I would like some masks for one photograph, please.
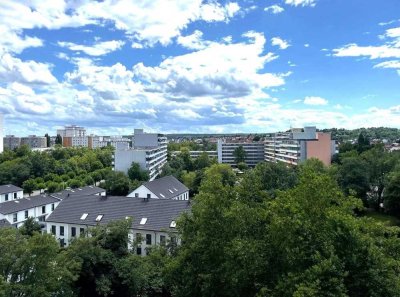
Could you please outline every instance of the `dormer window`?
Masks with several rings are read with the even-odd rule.
[[[97,222],[101,221],[101,220],[103,216],[102,214],[101,214],[97,216],[95,220]]]
[[[147,221],[147,218],[142,218],[140,222],[140,225],[145,225]]]
[[[176,222],[174,219],[172,222],[171,220],[170,227],[171,228],[176,228]]]
[[[83,213],[81,217],[80,216],[80,220],[85,220],[87,218],[88,214],[89,213]]]

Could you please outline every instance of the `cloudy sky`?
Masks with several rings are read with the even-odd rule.
[[[78,0],[8,0],[0,2],[0,113],[5,114],[5,133],[16,135],[54,133],[56,129],[66,124],[74,124],[86,126],[91,134],[130,134],[134,127],[169,133],[180,132],[270,132],[287,129],[291,126],[316,125],[320,128],[335,127],[351,128],[377,126],[400,127],[400,0],[245,0],[241,1],[161,0],[108,0],[100,1]]]

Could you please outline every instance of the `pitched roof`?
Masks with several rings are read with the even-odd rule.
[[[13,200],[1,203],[0,206],[0,213],[3,214],[7,214],[14,213],[19,211],[26,210],[36,207],[57,202],[61,201],[60,200],[56,198],[50,196],[42,195],[38,195],[36,196],[32,196],[30,197]]]
[[[1,185],[0,188],[0,194],[4,194],[14,192],[23,191],[23,189],[19,187],[9,184],[7,185]]]
[[[121,196],[96,196],[95,195],[82,197],[78,196],[72,196],[65,198],[45,221],[52,222],[93,226],[97,224],[106,224],[112,221],[123,219],[129,217],[133,217],[132,228],[137,229],[157,231],[164,230],[175,230],[170,228],[171,221],[176,220],[179,215],[185,211],[191,210],[188,201],[155,199],[140,199]],[[140,224],[141,218],[147,218],[146,224]],[[100,221],[95,221],[99,215],[103,215]],[[85,219],[81,220],[82,215],[87,214]]]
[[[0,228],[6,227],[10,227],[12,225],[7,221],[9,220],[3,219],[1,220],[0,221]]]
[[[166,176],[155,180],[144,183],[143,186],[144,186],[161,199],[170,199],[190,190],[187,187],[174,177],[172,176]]]
[[[60,199],[63,199],[69,196],[83,196],[100,194],[101,193],[106,192],[106,190],[99,187],[93,186],[87,186],[83,187],[74,189],[66,189],[60,192],[56,193],[50,194],[50,196]]]

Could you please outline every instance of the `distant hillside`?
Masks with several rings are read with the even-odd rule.
[[[386,139],[390,141],[395,141],[400,139],[400,129],[394,128],[378,127],[376,128],[363,128],[351,130],[333,128],[320,130],[320,131],[325,132],[332,132],[332,139],[338,140],[339,142],[348,140],[357,139],[362,130],[368,138],[372,140],[373,139]]]

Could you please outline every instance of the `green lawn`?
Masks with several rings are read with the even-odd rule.
[[[391,226],[400,226],[400,219],[394,216],[372,210],[367,210],[365,214],[365,216],[372,218],[379,222],[383,223],[384,225]]]

